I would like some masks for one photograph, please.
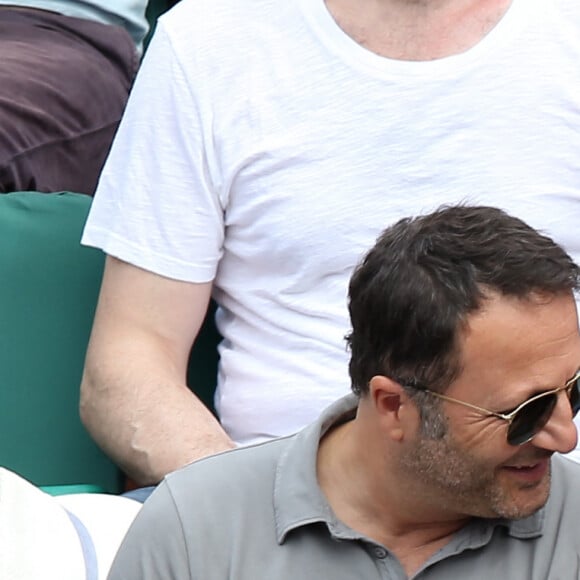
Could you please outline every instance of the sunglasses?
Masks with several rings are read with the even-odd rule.
[[[428,393],[443,400],[465,406],[487,416],[502,419],[508,423],[507,440],[510,445],[517,446],[529,442],[547,423],[557,403],[559,393],[565,391],[569,400],[574,417],[580,409],[580,398],[579,394],[580,384],[580,371],[563,386],[540,393],[526,400],[513,410],[505,413],[491,411],[439,393],[417,385],[408,384],[404,386]]]

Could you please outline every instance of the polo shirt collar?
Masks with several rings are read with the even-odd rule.
[[[351,394],[338,400],[325,410],[318,419],[290,439],[289,444],[279,458],[274,485],[274,505],[277,539],[280,544],[284,542],[286,535],[292,530],[305,525],[322,522],[342,537],[344,533],[349,535],[349,529],[336,518],[317,481],[317,455],[320,440],[331,427],[354,418],[358,404],[358,398]]]
[[[359,398],[350,393],[329,406],[316,421],[289,439],[289,443],[279,458],[274,483],[274,495],[273,499],[276,522],[277,542],[282,544],[289,532],[297,528],[316,523],[325,523],[333,537],[343,539],[365,539],[362,535],[351,529],[337,519],[319,485],[317,478],[317,455],[320,440],[331,427],[355,418]],[[475,519],[467,526],[458,532],[457,539],[464,548],[487,544],[496,527],[504,527],[510,536],[522,539],[532,538],[541,536],[545,517],[545,507],[527,518],[517,520],[495,519],[491,520]]]

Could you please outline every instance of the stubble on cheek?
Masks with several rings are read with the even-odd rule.
[[[440,439],[421,438],[401,457],[401,470],[410,481],[419,482],[424,497],[428,497],[439,506],[459,514],[476,517],[518,519],[531,515],[543,506],[547,500],[550,485],[549,474],[540,482],[532,486],[524,486],[495,464],[476,458],[470,453],[461,449],[447,435]]]

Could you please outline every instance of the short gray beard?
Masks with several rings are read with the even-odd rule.
[[[420,439],[402,455],[400,466],[410,481],[415,482],[442,506],[448,505],[450,510],[475,517],[517,519],[532,515],[540,506],[532,510],[522,508],[518,503],[514,503],[496,479],[496,473],[490,466],[482,464],[460,449],[450,436],[446,418],[438,411],[428,411],[422,425]]]

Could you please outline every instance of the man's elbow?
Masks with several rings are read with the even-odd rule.
[[[95,426],[100,423],[97,416],[99,407],[96,400],[94,384],[87,369],[85,368],[81,382],[80,388],[79,411],[81,422],[91,435],[95,436]]]

